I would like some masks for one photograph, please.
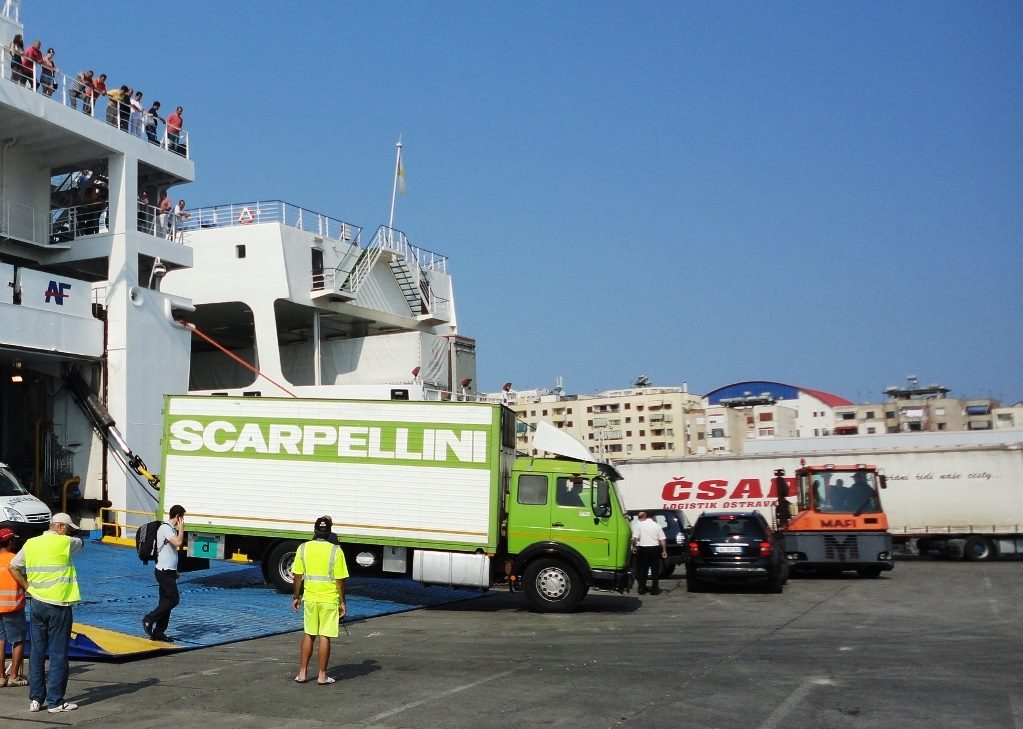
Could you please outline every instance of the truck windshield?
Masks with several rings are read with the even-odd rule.
[[[881,511],[880,503],[877,493],[876,475],[872,470],[862,469],[826,470],[815,471],[812,475],[812,490],[814,503],[818,512],[827,513],[872,513]]]
[[[0,466],[0,496],[13,496],[26,495],[29,493],[21,484],[15,475],[8,468]]]

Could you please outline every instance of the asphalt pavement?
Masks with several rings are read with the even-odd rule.
[[[351,623],[349,636],[335,640],[329,674],[338,681],[330,686],[295,683],[299,632],[124,662],[73,662],[67,700],[81,704],[78,711],[63,714],[29,713],[26,688],[0,688],[0,719],[3,727],[198,727],[381,729],[579,728],[834,729],[873,727],[908,729],[1023,729],[1023,561],[978,564],[906,560],[881,578],[792,579],[780,596],[738,589],[689,595],[678,577],[665,580],[661,596],[590,594],[579,611],[564,616],[529,612],[521,595],[493,592],[477,599]]]

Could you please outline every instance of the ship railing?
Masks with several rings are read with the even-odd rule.
[[[33,207],[0,198],[0,238],[7,238],[35,244],[43,244],[47,239],[47,223],[46,216]]]
[[[323,238],[355,246],[360,246],[362,229],[356,225],[277,200],[226,204],[187,210],[190,215],[189,227],[193,229],[254,225],[264,223],[278,223],[314,234]]]
[[[29,61],[32,70],[20,70],[20,65],[12,67],[13,53],[8,47],[0,47],[0,78],[23,85],[55,101],[111,125],[128,133],[188,159],[190,146],[190,133],[183,129],[176,135],[170,134],[165,125],[161,135],[157,133],[158,124],[146,125],[148,114],[131,112],[129,103],[108,98],[105,108],[101,102],[95,103],[85,86],[75,77],[70,77],[58,71],[53,76],[53,84],[44,83],[39,64]]]
[[[2,11],[0,11],[0,16],[7,18],[16,23],[20,23],[19,16],[19,10],[20,0],[4,0]]]
[[[65,243],[81,236],[97,234],[101,232],[108,232],[108,203],[105,199],[99,201],[72,206],[55,208],[50,210],[49,243]]]

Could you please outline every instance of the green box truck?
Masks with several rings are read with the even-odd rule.
[[[515,414],[502,405],[472,402],[428,402],[185,396],[165,397],[161,504],[186,506],[189,556],[259,562],[266,578],[284,592],[292,589],[291,567],[298,544],[311,537],[311,523],[324,513],[332,518],[353,575],[408,576],[421,583],[487,589],[500,583],[524,592],[533,609],[556,612],[572,610],[591,588],[623,592],[630,588],[629,553],[630,527],[615,483],[619,475],[610,466],[595,462],[582,444],[550,426],[533,440],[537,448],[568,454],[546,459],[515,454]]]

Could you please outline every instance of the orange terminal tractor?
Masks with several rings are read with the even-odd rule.
[[[794,479],[785,477],[783,468],[776,470],[774,475],[778,498],[775,512],[776,526],[791,568],[795,570],[834,573],[853,570],[863,577],[873,578],[892,569],[892,538],[888,530],[888,521],[881,504],[880,491],[887,487],[885,476],[876,466],[864,464],[846,465],[831,464],[808,466],[803,459]],[[795,514],[788,496],[796,495]]]

